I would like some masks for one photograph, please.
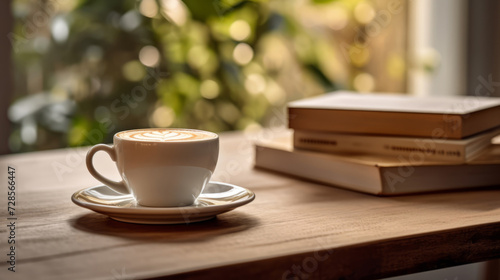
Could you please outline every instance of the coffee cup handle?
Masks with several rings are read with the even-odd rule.
[[[88,170],[91,174],[91,175],[104,184],[116,191],[124,194],[128,194],[130,193],[122,180],[118,181],[111,180],[103,176],[97,171],[93,165],[93,158],[96,152],[103,151],[107,153],[114,162],[116,162],[116,153],[113,145],[98,144],[92,147],[88,152],[86,156],[86,163]]]

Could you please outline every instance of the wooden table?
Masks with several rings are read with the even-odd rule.
[[[118,222],[73,204],[69,197],[77,190],[99,184],[87,171],[84,163],[85,149],[69,149],[5,156],[0,159],[1,215],[3,224],[0,228],[0,279],[137,279],[169,276],[174,279],[243,279],[290,279],[296,275],[299,279],[311,279],[384,277],[486,260],[500,257],[500,191],[495,189],[381,198],[299,180],[251,168],[254,154],[252,142],[256,137],[267,137],[266,134],[245,135],[240,133],[222,134],[220,160],[214,178],[247,187],[257,194],[254,202],[207,222],[184,225],[137,225]],[[16,167],[16,273],[9,272],[6,253],[9,253],[6,202],[8,165]],[[117,177],[114,165],[102,152],[95,161],[98,169],[107,174],[112,173]]]

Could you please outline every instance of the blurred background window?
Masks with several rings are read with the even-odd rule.
[[[242,1],[116,0],[108,1],[86,0],[14,0],[11,5],[15,23],[10,37],[14,64],[14,94],[7,115],[13,124],[8,143],[10,151],[17,152],[86,145],[111,141],[115,131],[141,127],[185,127],[216,131],[255,129],[267,125],[272,114],[281,114],[288,101],[343,88],[365,91],[405,92],[405,34],[406,13],[403,2],[391,8],[390,1]]]
[[[470,58],[480,51],[467,40],[472,31],[479,39],[486,25],[477,20],[495,1],[433,0],[274,0],[264,1],[212,0],[206,1],[184,0],[2,0],[0,27],[7,36],[0,41],[0,62],[7,66],[0,70],[4,99],[0,108],[9,118],[1,121],[2,137],[0,153],[29,151],[112,142],[112,134],[121,130],[143,127],[187,127],[213,131],[250,130],[275,124],[276,115],[283,116],[287,101],[322,94],[339,88],[365,92],[389,92],[418,94],[465,94],[477,79],[488,62]],[[474,75],[466,66],[476,63]],[[281,116],[281,126],[286,124]]]

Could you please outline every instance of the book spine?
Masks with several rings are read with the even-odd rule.
[[[418,138],[392,137],[361,136],[355,135],[347,135],[328,133],[320,133],[304,131],[294,131],[294,147],[298,149],[302,149],[320,152],[334,153],[347,154],[345,153],[364,154],[370,154],[394,156],[403,156],[420,161],[445,161],[461,163],[467,160],[466,145],[430,139]]]

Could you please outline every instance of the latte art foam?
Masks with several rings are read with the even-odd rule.
[[[130,140],[143,141],[162,142],[173,141],[186,141],[216,138],[216,134],[206,132],[202,131],[188,130],[133,130],[131,131],[126,131],[118,133],[117,137],[124,139]]]

